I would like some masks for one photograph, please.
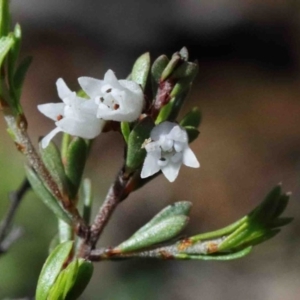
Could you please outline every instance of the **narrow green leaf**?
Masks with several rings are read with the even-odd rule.
[[[23,59],[19,65],[14,75],[13,80],[14,85],[15,89],[15,94],[17,101],[19,101],[21,96],[23,84],[25,79],[25,77],[30,66],[32,61],[32,57],[27,57]]]
[[[180,111],[189,92],[189,90],[186,90],[184,93],[180,94],[175,97],[172,98],[169,103],[162,108],[155,122],[157,124],[167,120],[173,122],[175,121]]]
[[[73,247],[73,241],[69,241],[64,243],[57,246],[49,256],[45,262],[39,277],[36,292],[36,300],[47,300],[51,289],[68,258]]]
[[[199,135],[200,133],[198,129],[190,126],[187,126],[183,128],[186,130],[188,137],[188,139],[189,143],[193,142]]]
[[[130,170],[128,171],[133,171],[139,168],[143,164],[146,154],[146,150],[142,146],[146,139],[150,138],[150,133],[154,126],[153,121],[151,117],[146,117],[137,123],[133,129],[130,133],[128,140],[128,146],[126,160],[126,167]]]
[[[10,25],[10,19],[9,4],[9,0],[0,0],[0,37],[6,36],[8,34]]]
[[[76,274],[76,279],[73,286],[72,287],[68,292],[66,296],[65,300],[72,300],[76,299],[83,293],[91,279],[93,272],[93,265],[90,261],[86,261],[82,259],[78,259],[78,266],[79,264],[78,270]]]
[[[291,193],[287,193],[282,195],[281,194],[279,201],[279,203],[273,216],[275,218],[280,216],[286,208],[289,202],[290,194]]]
[[[92,193],[92,187],[91,180],[87,178],[86,177],[83,181],[81,189],[81,199],[83,199],[83,218],[88,225],[90,222],[91,212],[93,200]]]
[[[134,234],[132,237],[125,241],[116,248],[117,251],[125,252],[129,252],[145,248],[161,242],[164,242],[174,237],[180,233],[186,226],[188,222],[189,218],[183,215],[177,215],[164,219],[160,222],[156,223],[151,227],[146,230],[144,230],[139,234]]]
[[[147,230],[162,221],[169,218],[174,216],[183,215],[188,216],[190,212],[191,206],[192,208],[192,203],[188,201],[179,201],[181,202],[176,202],[166,207],[157,214],[147,223],[136,232],[133,236],[135,236]]]
[[[66,156],[66,160],[65,171],[70,183],[70,196],[72,200],[76,197],[80,184],[86,161],[88,152],[88,148],[86,143],[84,139],[77,137],[73,139],[68,148]]]
[[[37,195],[52,212],[60,219],[64,220],[67,224],[72,224],[71,218],[68,215],[63,209],[58,202],[54,197],[48,190],[41,181],[36,174],[29,166],[25,166],[25,169],[26,175],[30,183],[32,188]]]
[[[150,56],[148,52],[146,53],[145,53],[138,58],[134,64],[131,75],[131,79],[140,85],[144,91],[146,84],[150,68]]]
[[[128,122],[121,122],[121,131],[123,136],[126,143],[128,143],[129,136],[130,132],[130,127]]]
[[[176,254],[174,258],[176,259],[193,260],[205,260],[226,261],[241,258],[247,255],[251,252],[253,247],[251,247],[251,246],[236,252],[225,254],[204,255],[195,255],[181,254]]]
[[[179,65],[179,64],[183,62],[183,61],[180,54],[177,52],[173,54],[171,59],[168,64],[163,71],[161,75],[161,80],[165,80],[172,75],[172,74]]]
[[[43,161],[48,170],[55,181],[57,183],[60,190],[63,194],[68,194],[68,181],[61,158],[61,154],[55,143],[51,141],[47,147],[43,149],[40,143],[39,147],[40,145],[39,150]]]
[[[89,282],[92,276],[93,272],[93,267],[92,263],[83,259],[76,259],[69,264],[59,275],[49,294],[48,299],[74,300],[78,298],[82,293],[85,289]]]
[[[161,76],[164,69],[165,69],[169,62],[169,60],[166,55],[160,55],[153,63],[151,69],[152,85],[153,95],[156,95],[158,86],[160,82]]]
[[[156,125],[161,123],[167,120],[169,120],[169,117],[171,114],[175,99],[173,99],[175,98],[171,99],[169,103],[165,105],[161,108],[157,117],[155,121],[155,123]]]
[[[186,62],[183,63],[179,65],[177,69],[171,74],[170,79],[176,80],[183,79],[183,78],[188,79],[189,82],[192,82],[196,76],[198,72],[198,63]]]
[[[248,217],[246,216],[241,219],[226,227],[215,231],[199,234],[189,238],[190,240],[194,242],[211,239],[217,238],[228,235],[232,233],[248,220]]]
[[[7,35],[9,36],[4,36],[0,38],[0,67],[2,67],[3,62],[9,51],[13,45],[14,41],[13,35],[11,34]]]
[[[199,111],[198,107],[194,107],[191,111],[186,114],[181,121],[180,124],[183,127],[191,127],[198,128],[201,122],[202,118],[202,116],[200,110]]]

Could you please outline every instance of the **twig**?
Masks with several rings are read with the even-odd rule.
[[[29,163],[46,185],[47,187],[56,198],[59,202],[60,201],[65,210],[71,214],[73,221],[75,227],[78,235],[85,238],[88,233],[88,228],[78,211],[73,202],[69,199],[68,195],[62,194],[57,184],[45,166],[37,152],[34,147],[28,135],[27,130],[27,124],[25,116],[23,115],[14,116],[8,107],[4,107],[3,110],[5,119],[7,123],[9,128],[14,135],[15,142],[17,149],[23,153],[27,158]]]
[[[125,189],[127,183],[130,177],[124,175],[123,167],[118,174],[114,182],[110,188],[106,197],[91,227],[91,233],[89,241],[89,245],[91,246],[91,249],[94,249],[99,238],[104,228],[113,212],[117,206],[122,200],[123,193]]]
[[[21,230],[19,229],[15,229],[13,230],[9,233],[13,220],[14,217],[21,201],[26,193],[30,188],[30,185],[27,179],[24,179],[22,183],[19,188],[15,191],[14,191],[9,194],[10,202],[10,206],[6,215],[0,227],[0,253],[6,252],[10,245],[21,236]]]
[[[187,259],[186,254],[203,255],[213,254],[211,253],[217,252],[219,243],[220,245],[224,239],[222,237],[217,239],[207,241],[199,242],[197,244],[191,245],[184,247],[186,240],[182,240],[173,245],[163,246],[155,249],[147,250],[137,251],[126,253],[121,253],[113,249],[100,249],[92,250],[89,259],[92,261],[113,260],[118,259],[141,258],[171,259]]]

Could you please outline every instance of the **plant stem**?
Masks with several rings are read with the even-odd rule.
[[[130,177],[124,175],[123,167],[121,168],[114,182],[111,186],[105,199],[91,227],[91,235],[89,240],[89,244],[91,247],[91,249],[94,249],[99,238],[102,232],[118,204],[123,200],[123,193],[128,182]]]
[[[10,202],[10,206],[6,215],[0,227],[0,253],[6,252],[9,246],[16,240],[20,237],[21,233],[22,232],[18,229],[13,230],[9,233],[13,220],[14,217],[21,201],[26,193],[30,188],[30,185],[27,179],[24,179],[22,183],[19,188],[15,191],[14,191],[9,194]],[[5,240],[7,245],[3,245]]]
[[[197,245],[190,245],[185,248],[181,248],[183,244],[187,243],[188,246],[187,240],[182,240],[174,244],[161,247],[155,249],[147,250],[136,251],[127,253],[121,253],[113,249],[100,249],[92,250],[89,259],[92,261],[96,261],[109,260],[131,258],[145,258],[168,259],[188,259],[188,255],[202,255],[200,256],[211,254],[217,252],[219,243],[220,245],[224,239],[220,238],[221,239],[215,239],[208,241],[198,242]]]
[[[72,216],[74,225],[79,236],[86,237],[88,232],[88,228],[84,221],[81,217],[77,209],[67,195],[61,193],[57,184],[48,171],[37,152],[32,143],[28,135],[27,130],[27,122],[25,116],[21,115],[15,116],[8,107],[4,107],[3,110],[5,119],[11,134],[13,135],[14,139],[17,149],[25,155],[29,163],[47,187],[56,198],[61,203],[65,210],[69,212]]]

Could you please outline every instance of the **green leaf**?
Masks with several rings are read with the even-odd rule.
[[[189,143],[193,142],[199,135],[200,133],[198,129],[190,126],[187,126],[183,128],[186,130],[188,137],[188,139]]]
[[[171,99],[169,103],[165,105],[161,108],[157,117],[155,121],[155,123],[156,125],[161,123],[167,120],[169,120],[169,116],[171,115],[175,98]]]
[[[83,218],[88,225],[90,222],[91,212],[93,199],[92,194],[92,187],[91,180],[87,178],[86,177],[83,181],[81,188],[81,199],[83,199]]]
[[[154,123],[151,117],[146,117],[138,122],[133,129],[130,134],[128,140],[128,146],[126,160],[126,167],[130,170],[128,171],[133,171],[139,168],[143,164],[146,154],[146,150],[142,146],[146,139],[150,138],[150,133],[154,126]]]
[[[0,38],[0,67],[2,67],[3,62],[14,43],[14,39],[12,34],[7,35],[9,36],[4,36]]]
[[[89,282],[92,276],[93,270],[93,266],[91,262],[80,259],[76,259],[69,264],[60,274],[50,292],[48,298],[50,299],[73,300],[77,299],[82,293],[85,289]]]
[[[161,75],[161,80],[165,80],[172,75],[172,74],[179,65],[179,64],[183,62],[183,61],[180,54],[177,52],[173,54],[171,59],[168,64],[163,71]]]
[[[86,161],[88,152],[88,147],[84,139],[77,137],[72,140],[72,141],[69,145],[66,155],[65,171],[70,184],[69,183],[70,189],[70,196],[72,200],[76,197],[80,184]]]
[[[69,216],[63,209],[58,202],[54,197],[48,190],[44,185],[37,175],[29,166],[25,166],[25,169],[26,175],[30,183],[32,188],[37,195],[44,203],[58,218],[63,220],[64,221],[69,224],[72,224],[71,218]]]
[[[123,136],[126,143],[128,143],[129,136],[130,132],[130,126],[128,122],[121,122],[121,131]]]
[[[231,253],[220,254],[208,255],[190,255],[182,253],[178,254],[177,253],[174,257],[175,259],[192,260],[205,260],[226,261],[241,258],[247,255],[251,252],[253,247],[252,248],[251,246],[244,249]]]
[[[164,220],[174,216],[183,215],[188,216],[190,212],[191,206],[192,208],[192,203],[187,201],[179,201],[181,202],[176,202],[166,207],[157,214],[147,223],[137,231],[134,235],[135,236],[145,231]]]
[[[9,4],[9,0],[0,0],[0,37],[6,36],[8,34],[10,26],[10,19]]]
[[[146,230],[143,230],[140,234],[135,234],[130,238],[118,246],[115,250],[122,253],[129,252],[145,248],[161,242],[164,242],[174,237],[180,233],[186,226],[188,222],[189,218],[183,215],[175,215],[156,223],[151,227]]]
[[[14,82],[15,94],[17,101],[19,101],[21,96],[23,84],[25,79],[25,77],[30,66],[32,61],[32,57],[25,57],[19,65],[14,75],[13,82]]]
[[[145,53],[138,58],[134,64],[131,75],[131,79],[140,85],[144,91],[146,84],[150,68],[150,56],[148,52],[146,53]]]
[[[164,69],[165,69],[169,62],[169,60],[166,55],[161,55],[154,61],[151,68],[152,82],[153,95],[155,95],[157,91],[158,86],[160,82],[161,76]]]
[[[69,241],[64,243],[57,246],[49,256],[45,262],[39,277],[36,292],[36,300],[47,300],[51,289],[56,280],[64,266],[64,265],[68,259],[74,243],[71,241]]]
[[[194,107],[191,111],[186,114],[181,121],[180,124],[183,127],[191,127],[198,128],[201,122],[202,118],[202,116],[200,110],[199,111],[198,107]]]
[[[241,219],[226,227],[215,231],[199,234],[189,238],[192,242],[197,242],[199,241],[212,239],[221,237],[232,233],[248,220],[248,217],[246,216]]]
[[[55,181],[57,183],[60,190],[63,194],[68,194],[68,181],[61,158],[61,154],[59,150],[55,144],[51,141],[48,146],[44,149],[39,143],[39,149],[41,156],[42,159],[46,167]]]
[[[65,299],[68,300],[72,300],[76,299],[83,293],[91,279],[93,274],[93,265],[90,261],[86,261],[82,259],[78,259],[78,261],[79,267],[76,275],[76,279],[73,286],[72,287],[68,292]]]
[[[175,80],[185,79],[186,80],[189,82],[192,82],[196,76],[198,72],[198,63],[186,62],[184,62],[171,74],[170,79]]]
[[[155,124],[159,124],[162,122],[167,120],[173,122],[175,121],[179,113],[186,98],[188,94],[189,90],[186,90],[185,92],[172,98],[168,104],[162,107],[160,111],[158,116],[155,121]]]
[[[274,217],[279,217],[283,212],[286,208],[289,202],[290,194],[291,193],[287,193],[282,195],[281,196],[279,200],[279,202],[276,209],[274,213]]]

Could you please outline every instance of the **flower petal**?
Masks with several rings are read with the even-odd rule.
[[[92,139],[94,138],[101,133],[105,123],[101,120],[95,118],[95,120],[89,121],[85,120],[79,121],[78,119],[68,118],[63,118],[63,119],[55,123],[61,130],[67,133],[72,135],[77,136],[88,139]]]
[[[49,143],[54,136],[58,133],[62,131],[60,128],[56,127],[56,128],[52,130],[49,134],[44,137],[41,142],[42,148],[46,148],[49,144]]]
[[[143,92],[141,88],[136,82],[127,80],[119,80],[120,85],[121,85],[128,90],[137,96],[143,98]]]
[[[61,100],[63,100],[69,96],[72,92],[68,87],[65,82],[62,78],[59,78],[56,82],[57,91],[59,96]]]
[[[42,104],[37,106],[38,110],[43,114],[49,118],[55,121],[57,121],[57,118],[64,115],[64,110],[65,104],[63,103],[48,103],[46,104]]]
[[[160,157],[160,151],[152,151],[149,153],[147,153],[147,155],[145,159],[141,173],[141,178],[146,178],[160,171],[160,167],[157,163],[157,162]]]
[[[89,77],[81,77],[77,79],[81,87],[88,96],[92,99],[100,95],[102,95],[101,88],[104,84],[104,81]]]
[[[181,161],[174,163],[171,162],[165,166],[161,169],[166,178],[171,182],[174,182],[178,175],[181,165]]]
[[[197,159],[193,151],[187,146],[185,150],[183,152],[183,164],[189,167],[195,168],[199,168],[200,166],[200,164]]]
[[[159,138],[163,135],[167,135],[171,131],[173,127],[177,125],[176,123],[168,122],[170,121],[166,121],[162,123],[161,123],[153,128],[150,135],[151,139],[155,141],[160,139]]]
[[[173,139],[175,141],[183,142],[184,143],[188,143],[188,137],[186,131],[183,129],[178,125],[175,125],[171,130],[168,135],[168,138]]]
[[[124,89],[118,81],[116,77],[114,72],[110,69],[105,73],[104,77],[104,81],[106,84],[110,84],[113,88],[121,89],[122,90]]]

